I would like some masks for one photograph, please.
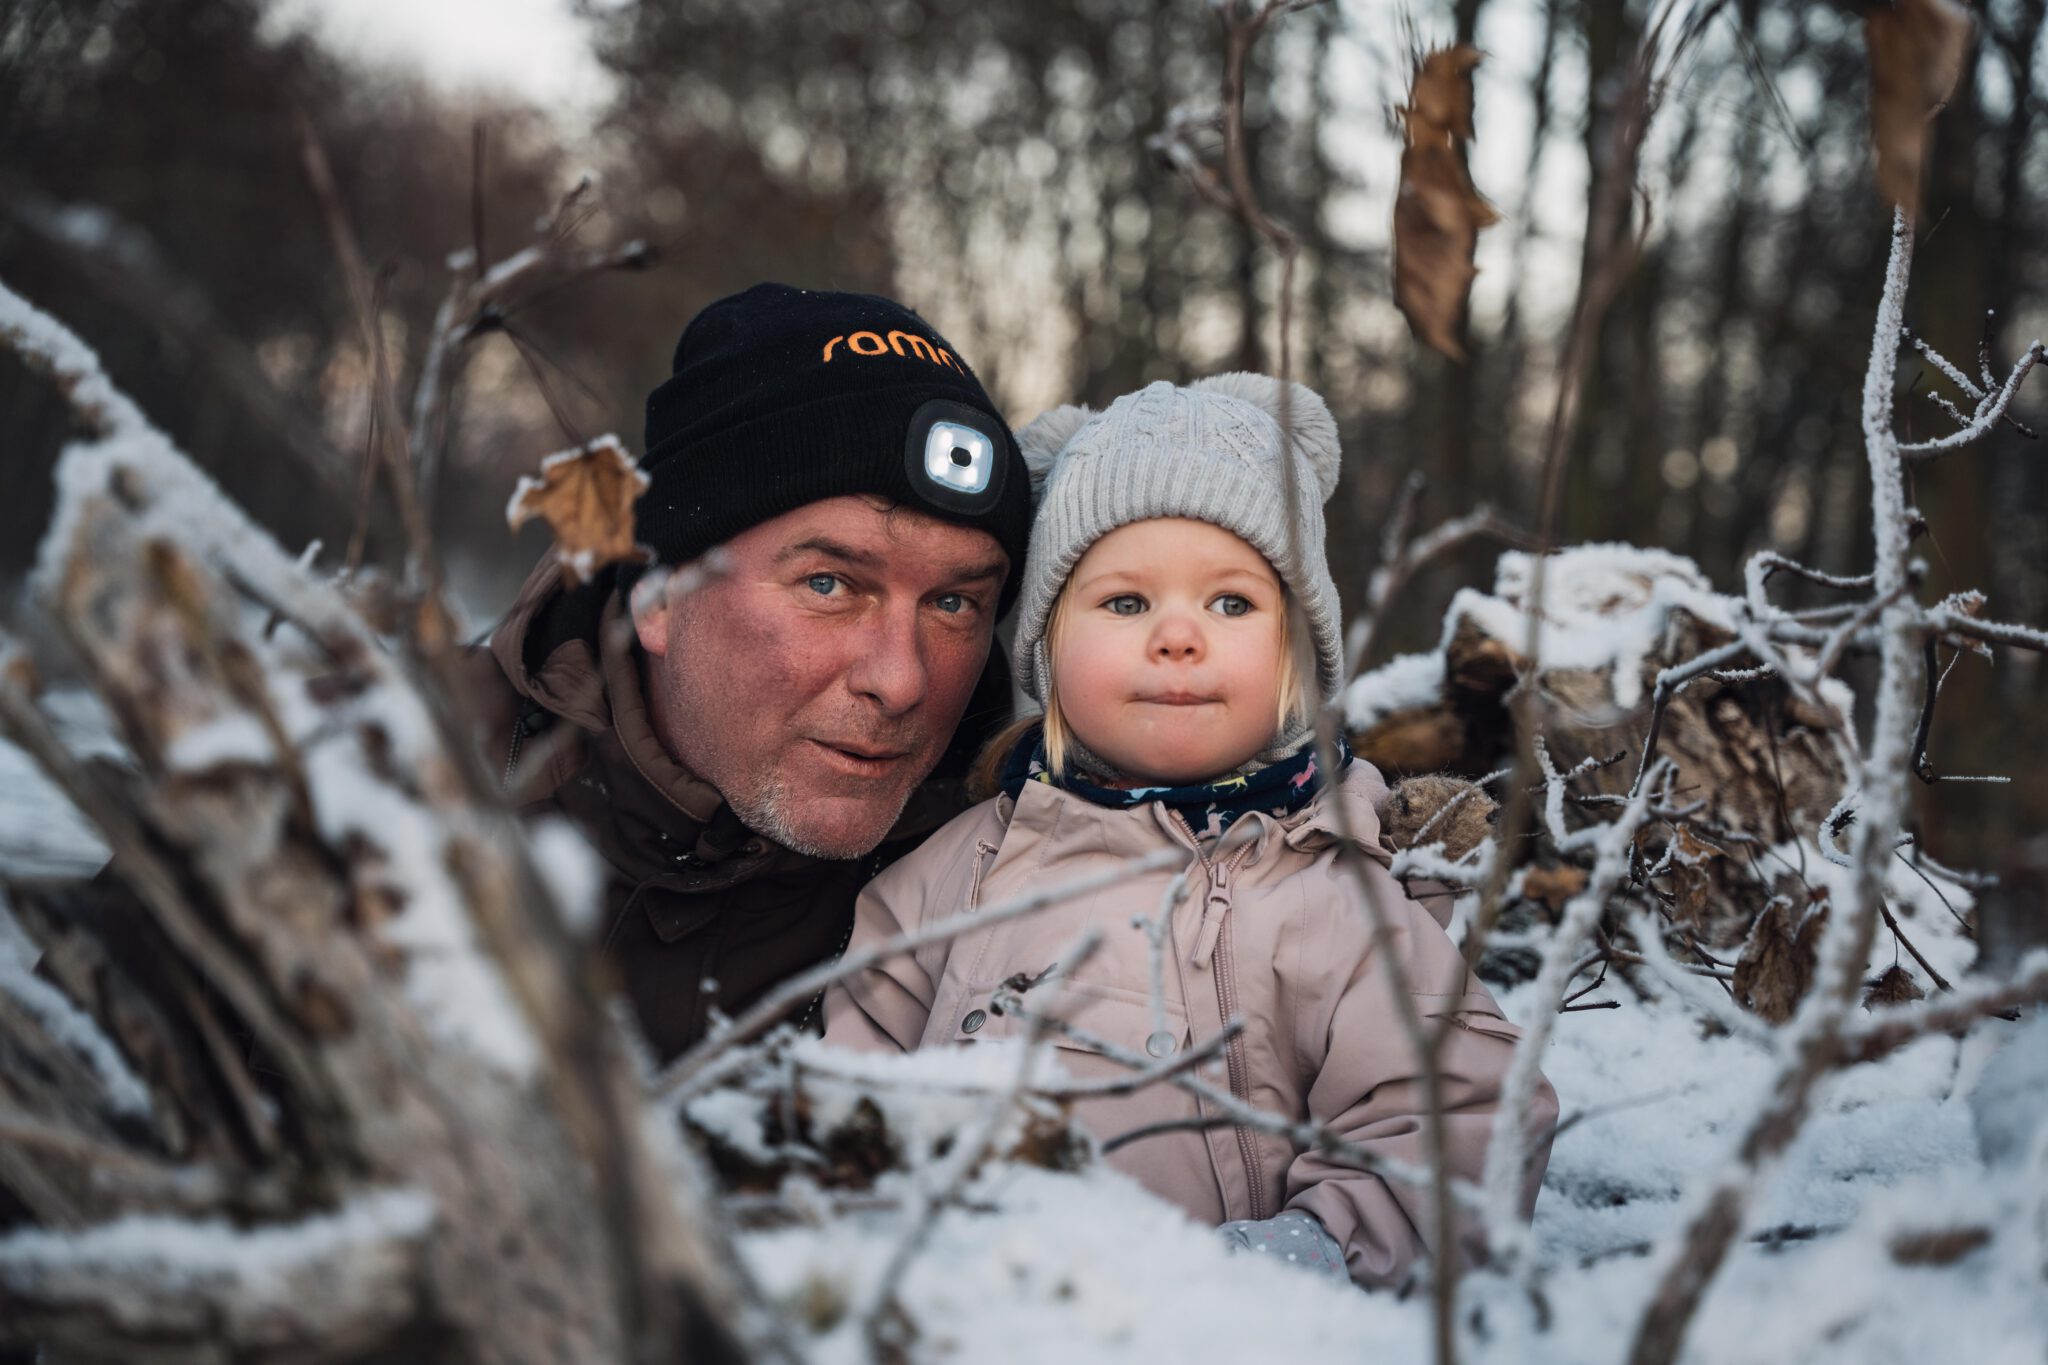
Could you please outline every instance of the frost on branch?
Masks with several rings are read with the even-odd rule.
[[[40,1063],[0,1082],[0,1184],[34,1224],[0,1238],[0,1336],[97,1358],[201,1360],[376,1357],[431,1331],[435,1354],[498,1362],[621,1359],[630,1340],[675,1341],[687,1325],[714,1355],[734,1352],[751,1293],[709,1215],[688,1219],[687,1155],[649,1143],[646,1113],[548,890],[435,684],[393,658],[346,601],[273,544],[110,388],[83,347],[0,292],[13,343],[40,355],[97,433],[61,458],[56,511],[34,582],[133,761],[118,775],[75,759],[11,668],[0,686],[0,726],[99,827],[114,855],[111,880],[21,897],[1,963],[41,959],[57,1001],[0,1010],[0,1056]],[[29,996],[3,969],[0,1004]]]
[[[984,1118],[1001,1085],[996,1073],[1014,1071],[1017,1062],[1005,1043],[911,1058],[828,1049],[815,1042],[779,1039],[748,1057],[745,1068],[720,1087],[687,1100],[682,1115],[726,1187],[741,1194],[770,1197],[748,1221],[770,1225],[795,1214],[777,1198],[792,1177],[808,1188],[844,1194],[878,1192],[896,1178],[947,1158],[959,1136]],[[1077,1171],[1091,1162],[1089,1139],[1069,1123],[1064,1103],[1043,1098],[1006,1113],[992,1142],[989,1159],[1062,1171]]]

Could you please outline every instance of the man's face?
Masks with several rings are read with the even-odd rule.
[[[696,591],[644,605],[636,617],[655,728],[677,761],[719,790],[748,827],[800,852],[833,859],[860,856],[880,842],[949,743],[987,659],[1007,558],[994,537],[865,495],[820,500],[753,527],[725,544],[726,572]]]

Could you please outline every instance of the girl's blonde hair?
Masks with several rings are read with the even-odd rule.
[[[1047,769],[1056,774],[1065,771],[1073,743],[1072,732],[1059,703],[1056,673],[1049,666],[1044,679],[1045,705],[1043,713],[1024,716],[1004,727],[985,747],[969,774],[969,795],[978,801],[993,797],[999,788],[1003,764],[1028,729],[1042,724]],[[1283,584],[1278,646],[1280,658],[1274,734],[1312,722],[1320,702],[1316,690],[1317,671],[1310,634],[1292,595]],[[1048,665],[1059,653],[1074,594],[1074,580],[1070,574],[1053,605],[1044,638]]]

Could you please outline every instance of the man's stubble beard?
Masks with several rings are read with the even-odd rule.
[[[927,764],[914,781],[905,784],[871,838],[859,843],[825,840],[805,833],[795,805],[799,799],[785,774],[734,773],[723,783],[704,769],[725,766],[704,754],[690,755],[684,735],[665,739],[674,757],[697,777],[713,785],[746,828],[804,856],[837,861],[863,857],[884,841],[933,765]],[[693,718],[700,724],[717,709],[710,699],[721,695],[722,678],[696,675],[697,655],[681,643],[701,633],[693,628],[692,614],[705,608],[702,598],[695,594],[675,607],[681,613],[674,651],[658,676],[645,679],[648,692],[661,694],[668,716]],[[872,728],[857,723],[839,728],[862,732],[859,737],[883,745],[900,743],[914,750],[922,748],[914,736],[875,734]],[[709,723],[725,723],[731,718],[721,716]]]
[[[796,828],[789,806],[789,787],[783,779],[776,778],[743,794],[721,793],[744,825],[755,832],[799,854],[825,860],[848,860],[862,857],[883,842],[907,806],[917,784],[906,786],[877,835],[858,846],[822,843],[805,835]]]

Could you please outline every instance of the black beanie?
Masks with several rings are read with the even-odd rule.
[[[1031,516],[1030,480],[1015,438],[962,358],[916,313],[881,297],[762,284],[706,306],[685,328],[675,353],[672,376],[649,394],[642,468],[651,483],[636,505],[636,535],[666,565],[686,563],[748,528],[814,501],[843,494],[872,493],[951,522],[984,530],[997,540],[1011,561],[999,606],[1006,611],[1021,579]]]

